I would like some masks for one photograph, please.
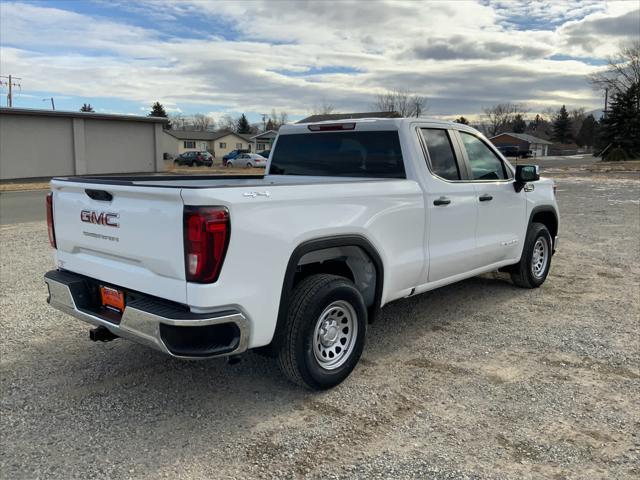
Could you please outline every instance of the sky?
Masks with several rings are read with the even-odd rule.
[[[57,0],[18,2],[0,0],[0,74],[21,77],[14,98],[14,107],[49,108],[52,96],[58,110],[78,110],[83,103],[90,103],[97,112],[146,115],[154,101],[160,101],[170,114],[208,114],[215,118],[244,113],[254,122],[273,109],[288,112],[290,121],[311,114],[322,104],[331,104],[340,112],[371,111],[377,94],[394,89],[410,91],[427,98],[427,115],[444,118],[475,117],[487,106],[506,101],[525,104],[533,113],[565,104],[569,107],[602,108],[603,98],[586,83],[585,76],[601,68],[624,42],[640,39],[640,1],[560,0],[522,1],[490,0],[468,1],[311,1],[95,0]],[[1,105],[6,105],[6,88],[2,89]]]

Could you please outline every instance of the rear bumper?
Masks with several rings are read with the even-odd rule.
[[[207,314],[193,313],[181,305],[161,300],[137,293],[129,299],[122,314],[115,320],[113,315],[105,314],[96,305],[93,289],[97,288],[97,282],[80,275],[64,271],[53,270],[46,273],[44,278],[49,290],[48,303],[54,308],[95,326],[103,326],[116,335],[151,347],[176,358],[195,359],[212,358],[242,353],[247,349],[249,340],[249,322],[241,312],[232,310]]]

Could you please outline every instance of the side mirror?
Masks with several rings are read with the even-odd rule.
[[[526,183],[536,181],[540,179],[539,171],[539,167],[535,165],[516,165],[515,182],[514,186],[517,193],[523,188]]]
[[[516,168],[516,172],[515,176],[516,182],[523,183],[531,182],[536,181],[540,179],[539,171],[539,167],[535,165],[517,165]]]

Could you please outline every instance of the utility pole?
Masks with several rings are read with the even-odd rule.
[[[52,108],[52,110],[56,111],[55,110],[54,98],[52,97],[48,98],[43,98],[42,101],[46,101],[50,100]]]
[[[605,117],[605,119],[607,114],[608,100],[608,88],[605,88],[605,97],[604,106],[603,117]]]
[[[0,86],[8,86],[7,103],[8,107],[12,107],[13,93],[13,87],[17,87],[21,88],[21,84],[13,81],[23,79],[19,77],[14,77],[11,75],[7,76],[0,76],[0,78],[5,78],[9,81],[4,81],[0,80]]]
[[[264,114],[263,112],[262,116],[263,126],[263,131],[266,131],[266,122],[267,114]]]

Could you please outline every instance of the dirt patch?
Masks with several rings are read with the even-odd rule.
[[[629,161],[611,162],[597,162],[593,164],[586,167],[587,171],[598,173],[599,172],[603,173],[614,172],[640,172],[640,160],[627,160]]]
[[[0,192],[22,191],[33,190],[38,190],[49,189],[49,182],[26,182],[22,183],[0,183]]]
[[[222,361],[183,362],[120,339],[103,345],[87,341],[88,326],[48,307],[42,275],[53,266],[44,222],[0,227],[0,305],[2,329],[0,344],[0,470],[5,478],[188,479],[213,478],[319,479],[361,480],[394,478],[411,479],[638,479],[640,415],[640,319],[639,181],[619,174],[573,175],[557,179],[561,217],[560,244],[545,285],[532,291],[513,287],[507,275],[485,275],[387,305],[368,329],[364,356],[352,375],[334,390],[310,393],[287,383],[273,362],[251,352],[233,367]]]

